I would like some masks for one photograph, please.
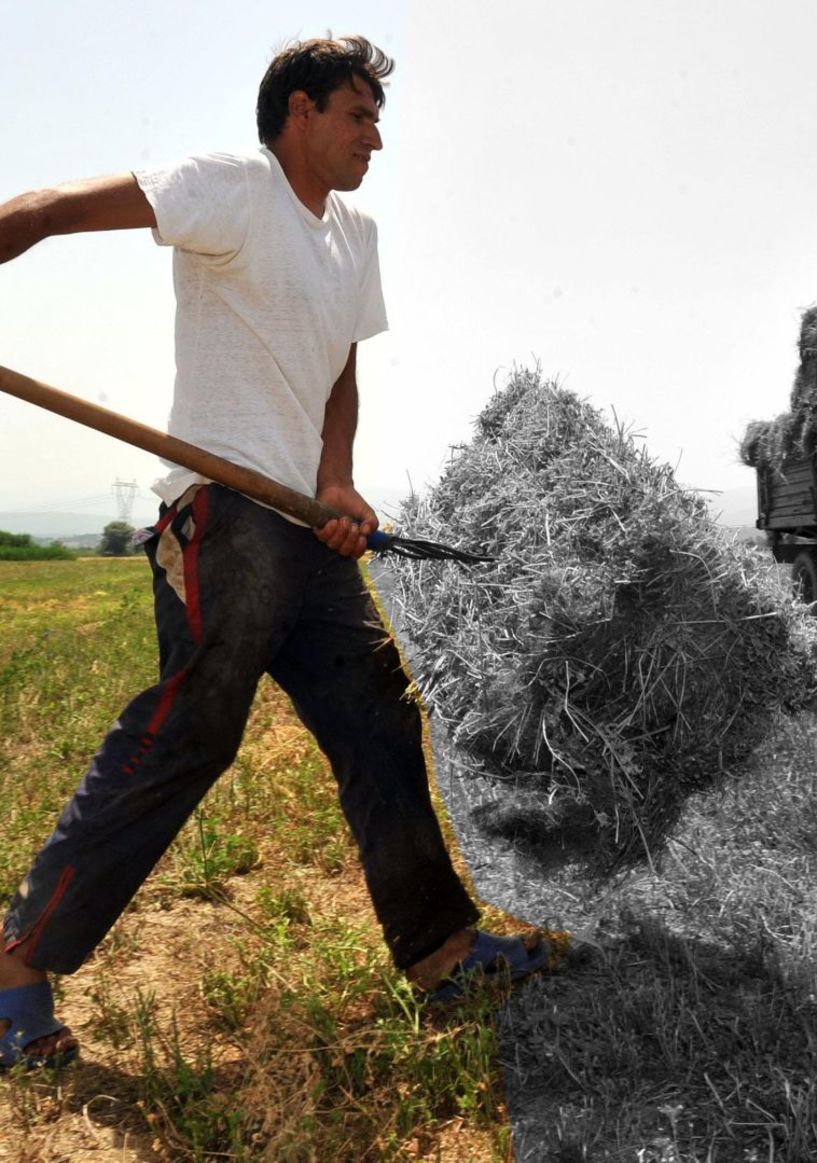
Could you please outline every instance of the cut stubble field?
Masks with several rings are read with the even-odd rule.
[[[817,987],[817,791],[812,787],[817,725],[812,713],[781,723],[743,772],[724,775],[720,790],[690,805],[661,861],[615,880],[565,891],[539,864],[522,826],[516,838],[486,836],[469,813],[480,794],[441,761],[440,782],[455,819],[459,866],[483,899],[531,921],[586,927],[596,942],[569,965],[506,996],[484,991],[445,1015],[421,1006],[388,963],[326,765],[278,689],[265,682],[259,692],[239,758],[209,796],[111,935],[81,972],[60,982],[60,1010],[83,1041],[82,1059],[59,1074],[13,1072],[0,1079],[0,1158],[23,1163],[131,1160],[409,1160],[675,1163],[801,1161],[817,1158]],[[140,559],[0,564],[0,765],[5,843],[0,850],[0,893],[5,904],[121,705],[156,676],[147,565]],[[512,919],[486,905],[487,922],[513,932]]]
[[[485,998],[449,1015],[428,1018],[388,961],[326,763],[278,688],[261,684],[238,760],[210,794],[111,935],[78,974],[60,980],[59,1012],[82,1040],[82,1058],[60,1074],[12,1072],[0,1080],[0,1158],[25,1163],[65,1160],[143,1160],[506,1159],[509,1139],[493,1025]],[[149,574],[144,558],[47,563],[0,563],[0,770],[6,842],[0,854],[0,893],[5,904],[107,729],[130,696],[157,679]]]

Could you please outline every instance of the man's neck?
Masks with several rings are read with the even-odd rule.
[[[277,159],[289,183],[299,200],[318,218],[322,218],[325,212],[326,200],[330,191],[313,174],[309,172],[296,151],[290,148],[287,143],[279,139],[266,147]]]

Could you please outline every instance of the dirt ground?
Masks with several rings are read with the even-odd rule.
[[[0,1115],[5,1131],[0,1142],[0,1159],[21,1163],[152,1163],[166,1159],[139,1109],[139,1074],[142,1066],[138,1040],[122,1031],[119,1050],[114,1044],[116,1030],[139,1005],[139,997],[148,1002],[159,1030],[171,1030],[174,1014],[186,1024],[181,1036],[185,1051],[195,1047],[197,1039],[208,1038],[213,1046],[216,1069],[226,1069],[238,1052],[212,1032],[198,986],[201,975],[224,948],[225,932],[232,923],[225,910],[204,901],[181,901],[166,910],[129,912],[96,956],[75,975],[61,980],[58,1015],[68,1022],[81,1041],[81,1057],[57,1076],[44,1072],[33,1072],[20,1081],[9,1075],[0,1082]]]

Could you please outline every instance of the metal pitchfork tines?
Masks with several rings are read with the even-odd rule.
[[[409,539],[377,530],[368,539],[369,548],[377,552],[389,552],[395,555],[416,560],[446,560],[466,564],[488,563],[494,561],[494,557],[472,553],[439,543],[420,539]]]
[[[329,521],[343,515],[328,507],[253,470],[233,463],[179,439],[6,368],[0,366],[0,391],[16,397],[157,455],[161,458],[191,470],[212,481],[233,489],[297,519],[314,528],[321,528]],[[494,559],[431,542],[407,539],[377,530],[368,539],[369,548],[377,552],[417,559],[448,560],[469,564],[490,561]]]

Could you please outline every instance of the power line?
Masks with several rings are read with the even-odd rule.
[[[45,512],[72,511],[79,508],[118,504],[118,498],[116,493],[113,489],[109,492],[88,497],[74,498],[63,498],[38,502],[36,506],[11,510],[0,511],[1,517],[34,515]],[[156,505],[157,501],[156,495],[152,493],[144,493],[138,489],[137,482],[117,482],[125,487],[131,494],[131,507],[135,500],[149,501]]]
[[[71,510],[88,506],[100,505],[104,503],[110,505],[114,499],[111,493],[94,497],[42,502],[35,507],[28,508],[11,511],[3,511],[0,515],[5,516],[23,516],[48,511],[59,511],[64,509]]]

